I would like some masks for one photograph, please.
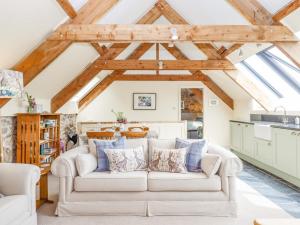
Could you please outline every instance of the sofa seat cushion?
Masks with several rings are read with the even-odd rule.
[[[148,190],[151,191],[221,191],[221,179],[218,175],[214,175],[208,178],[206,174],[202,173],[193,173],[193,172],[182,174],[184,173],[179,173],[157,172],[150,172],[148,176]]]
[[[28,197],[25,195],[13,195],[11,196],[7,196],[0,199],[0,224],[2,225],[6,225],[11,224],[15,221],[22,217],[27,216],[25,215],[29,216],[29,206]]]
[[[75,177],[75,191],[105,191],[147,191],[147,171],[134,171],[132,172],[117,173],[105,172],[94,172],[89,174],[82,177]]]

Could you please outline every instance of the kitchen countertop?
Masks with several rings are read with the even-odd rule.
[[[230,120],[230,122],[233,122],[247,124],[252,124],[252,125],[256,124],[260,124],[269,125],[274,128],[276,128],[292,130],[300,131],[300,125],[292,124],[286,124],[273,122],[263,121],[242,121],[234,120]]]

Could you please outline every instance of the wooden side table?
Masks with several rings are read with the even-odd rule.
[[[36,208],[38,209],[42,204],[47,203],[53,203],[53,201],[48,199],[48,176],[50,169],[51,168],[48,168],[41,172],[40,182],[39,180],[40,190],[40,199],[36,201]]]
[[[300,219],[296,219],[290,218],[292,219],[257,219],[254,221],[254,225],[300,225]]]

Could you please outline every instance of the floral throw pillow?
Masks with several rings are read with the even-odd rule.
[[[167,172],[178,173],[186,173],[187,171],[185,164],[186,158],[186,154],[187,150],[186,148],[178,149],[164,149],[154,148],[153,151],[149,165],[149,168],[153,171]]]
[[[115,172],[129,172],[139,170],[146,170],[147,166],[147,164],[142,146],[141,146],[137,148],[127,149],[106,149],[104,150],[108,158],[110,171]]]

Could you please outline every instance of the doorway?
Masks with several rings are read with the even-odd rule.
[[[197,88],[181,88],[181,120],[186,120],[187,122],[187,137],[190,139],[202,139],[203,137],[203,89]]]

